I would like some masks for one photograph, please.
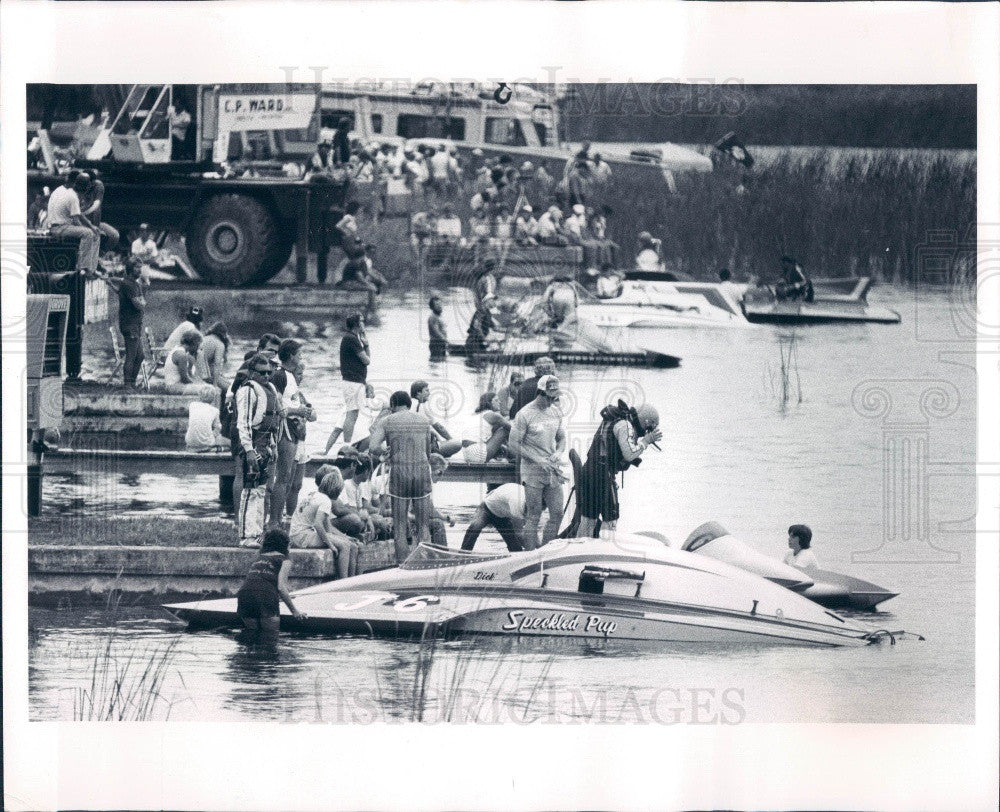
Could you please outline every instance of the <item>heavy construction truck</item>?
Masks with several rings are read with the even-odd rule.
[[[313,130],[312,145],[318,140],[317,89],[299,91],[265,84],[259,92],[230,90],[221,85],[136,85],[131,86],[121,108],[99,125],[85,156],[72,162],[77,169],[97,168],[105,185],[103,218],[125,234],[145,222],[155,231],[182,234],[190,263],[203,280],[214,285],[242,286],[264,283],[282,270],[296,248],[296,277],[304,282],[309,250],[327,252],[330,214],[345,203],[349,182],[311,182],[281,174],[281,166],[274,166],[272,176],[254,170],[255,178],[227,172],[227,162],[237,158],[238,166],[249,166],[254,154],[251,136],[260,132],[285,131],[307,140]],[[28,169],[29,201],[47,185],[51,190],[63,182],[69,166],[59,167],[47,133],[52,123],[53,102],[43,114],[38,131],[42,154],[38,169]],[[57,85],[49,94],[59,94]]]

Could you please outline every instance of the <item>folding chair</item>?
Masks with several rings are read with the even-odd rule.
[[[157,345],[149,328],[144,328],[145,354],[148,358],[150,368],[145,372],[147,380],[156,374],[160,367],[165,366],[166,356],[165,347]]]
[[[122,343],[120,343],[118,332],[114,326],[110,324],[109,330],[114,358],[114,365],[108,377],[108,383],[112,383],[119,372],[123,372],[124,364],[124,355]]]

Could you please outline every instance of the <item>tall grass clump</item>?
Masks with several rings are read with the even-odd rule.
[[[74,689],[73,702],[73,718],[77,721],[130,721],[167,720],[173,703],[162,694],[163,687],[174,656],[176,639],[163,646],[146,649],[131,646],[123,648],[119,642],[114,627],[94,654],[90,664],[89,681],[83,686]]]

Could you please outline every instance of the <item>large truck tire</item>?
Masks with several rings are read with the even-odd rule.
[[[271,250],[257,274],[252,281],[256,284],[264,284],[282,271],[290,259],[294,244],[294,239],[292,235],[286,232],[279,225],[278,232],[278,237],[274,242]]]
[[[195,213],[187,233],[186,248],[195,268],[205,281],[217,285],[243,286],[267,280],[260,277],[275,266],[278,246],[282,243],[275,219],[266,206],[253,198],[237,194],[215,195],[200,205]],[[279,268],[271,271],[272,277]]]

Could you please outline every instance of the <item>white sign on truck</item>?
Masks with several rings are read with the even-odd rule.
[[[315,112],[317,99],[315,93],[266,93],[262,94],[223,94],[218,96],[218,138],[216,142],[214,159],[219,162],[225,159],[230,133],[260,130],[291,130],[308,128]]]

